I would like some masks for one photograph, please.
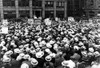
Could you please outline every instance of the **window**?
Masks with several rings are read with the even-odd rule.
[[[45,7],[53,7],[54,5],[54,1],[46,1],[45,3]]]
[[[29,11],[27,10],[23,10],[25,11],[19,11],[20,17],[29,17]]]
[[[3,0],[3,6],[15,6],[15,0]]]
[[[42,5],[42,1],[36,1],[32,0],[32,5],[34,6],[41,7]]]
[[[64,7],[64,2],[60,1],[58,2],[57,3],[57,7],[62,8],[60,7]]]
[[[89,11],[89,16],[92,17],[95,15],[95,12],[91,11]]]
[[[56,16],[60,18],[64,18],[64,11],[57,11],[56,14]]]
[[[22,7],[29,6],[29,0],[19,0],[19,6]]]
[[[4,11],[4,19],[9,19],[16,18],[16,11]]]

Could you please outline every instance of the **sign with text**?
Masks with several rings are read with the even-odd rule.
[[[8,34],[8,27],[1,27],[0,32],[2,34]]]

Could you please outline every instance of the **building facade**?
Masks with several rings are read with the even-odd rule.
[[[85,1],[87,0],[68,0],[67,4],[68,2],[68,16],[74,16],[74,17],[78,16],[79,17],[85,14],[84,8],[85,4]]]
[[[97,14],[100,14],[100,0],[86,0],[86,5],[85,10],[87,14],[87,15],[89,18],[92,17],[97,16]]]
[[[51,16],[49,17],[61,17],[66,18],[67,16],[67,0],[8,0],[10,1],[6,0],[0,0],[0,15],[1,19],[12,18],[27,17],[31,18],[35,15],[38,17],[42,16],[43,18]]]

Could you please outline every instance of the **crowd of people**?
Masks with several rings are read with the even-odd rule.
[[[43,23],[38,25],[30,24],[26,21],[17,22],[11,21],[10,22],[9,26],[8,24],[9,29],[9,33],[7,34],[0,34],[0,60],[2,65],[0,66],[3,68],[98,68],[96,67],[100,68],[100,28],[98,27],[94,27],[80,26],[75,29],[75,28],[73,29],[71,24],[66,24],[70,22],[68,21],[67,21],[64,23],[60,23],[57,21],[52,21],[56,23],[56,25],[45,25],[44,21],[40,22]],[[78,23],[80,22],[75,22],[79,25],[82,25]]]

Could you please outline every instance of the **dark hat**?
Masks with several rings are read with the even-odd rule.
[[[71,58],[75,60],[79,60],[81,56],[79,54],[75,53],[74,54],[74,55],[69,58]]]

